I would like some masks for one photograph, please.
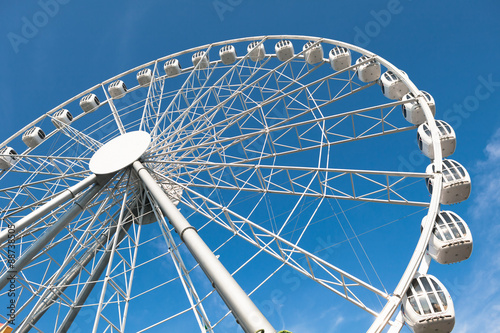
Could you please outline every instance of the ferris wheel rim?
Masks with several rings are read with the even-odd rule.
[[[412,82],[409,78],[402,74],[399,69],[383,58],[365,49],[352,44],[332,39],[302,35],[263,35],[248,37],[231,39],[202,45],[177,52],[155,59],[125,71],[84,90],[78,94],[61,103],[36,119],[2,142],[0,147],[6,146],[15,138],[23,134],[26,130],[63,108],[68,104],[99,88],[120,78],[128,74],[136,72],[149,66],[154,65],[160,62],[186,54],[213,47],[225,45],[232,43],[260,40],[264,41],[269,40],[287,39],[296,40],[303,40],[328,43],[332,45],[345,47],[361,54],[373,57],[383,65],[392,71],[409,87],[410,91],[417,96],[420,91]],[[141,86],[137,86],[133,88],[138,88]],[[426,103],[423,103],[425,109]]]
[[[341,46],[346,47],[361,54],[371,56],[389,70],[393,71],[398,77],[420,101],[431,130],[433,134],[432,138],[434,146],[435,157],[434,161],[437,166],[436,171],[433,176],[436,181],[436,186],[433,187],[427,217],[430,220],[434,220],[439,210],[439,198],[441,194],[442,187],[440,186],[441,178],[441,144],[438,138],[436,125],[432,114],[416,86],[412,82],[409,78],[402,74],[400,70],[389,62],[377,55],[354,45],[330,39],[307,36],[279,35],[274,35],[270,36],[259,36],[233,39],[204,45],[188,49],[159,58],[141,65],[115,76],[100,83],[67,100],[48,112],[38,118],[3,142],[0,146],[5,146],[15,138],[20,136],[24,131],[48,117],[68,104],[78,99],[88,93],[122,77],[152,65],[156,65],[160,62],[182,55],[213,47],[234,43],[260,40],[264,41],[269,40],[288,39],[310,41]],[[431,236],[432,227],[432,223],[427,223],[424,227],[419,241],[415,250],[414,255],[418,252],[416,259],[412,259],[408,265],[407,272],[405,272],[396,289],[395,296],[401,298],[416,272],[424,256],[425,251],[425,247],[428,243]],[[394,306],[394,301],[389,301],[392,308],[388,320],[392,317],[397,306],[401,300]]]

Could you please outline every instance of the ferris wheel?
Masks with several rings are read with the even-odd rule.
[[[316,314],[339,305],[367,320],[366,332],[399,332],[405,325],[415,332],[451,332],[455,319],[453,304],[444,284],[428,272],[431,259],[444,265],[468,259],[472,250],[472,237],[466,223],[455,212],[440,207],[468,199],[471,179],[463,166],[448,157],[456,150],[455,132],[446,122],[434,119],[437,110],[432,95],[417,88],[407,74],[379,56],[356,46],[325,38],[285,35],[252,37],[212,43],[159,58],[104,81],[52,109],[18,131],[0,145],[0,303],[6,305],[0,332],[129,332],[225,332],[268,333],[293,331],[288,314],[311,306]],[[430,160],[425,171],[400,170],[397,158],[417,148]],[[306,320],[320,322],[312,313]]]

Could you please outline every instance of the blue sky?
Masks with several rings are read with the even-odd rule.
[[[458,147],[453,157],[469,169],[473,183],[473,191],[469,201],[450,207],[467,221],[474,237],[474,255],[466,262],[450,266],[431,265],[431,272],[443,281],[454,298],[457,315],[455,332],[494,331],[500,324],[500,282],[499,242],[500,228],[497,221],[500,214],[500,117],[498,110],[500,103],[500,43],[499,3],[494,1],[415,1],[405,0],[340,2],[328,1],[193,0],[181,1],[65,1],[49,6],[52,1],[9,2],[2,4],[0,27],[0,63],[1,69],[0,90],[2,129],[2,141],[34,118],[93,85],[133,67],[171,53],[204,44],[239,37],[274,34],[292,34],[325,37],[356,44],[380,55],[405,71],[418,87],[431,93],[437,102],[436,118],[445,120],[453,126],[458,138]],[[294,333],[319,331],[304,309],[304,325],[298,325],[299,319],[273,312],[273,318],[295,328]],[[411,151],[399,157],[399,169],[405,171],[423,171],[427,162],[416,153]],[[330,321],[330,327],[322,332],[342,332],[357,319],[340,310]],[[285,303],[294,295],[294,283],[290,282],[277,297]]]

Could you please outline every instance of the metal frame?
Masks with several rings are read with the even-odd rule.
[[[135,161],[133,166],[146,187],[157,202],[163,213],[174,227],[180,237],[212,283],[217,291],[228,307],[232,311],[238,322],[246,333],[254,333],[262,330],[265,332],[274,332],[276,331],[235,280],[201,238],[196,231],[173,204],[154,179],[139,161]]]
[[[200,205],[194,201],[184,203],[196,209],[210,204],[225,215],[229,214],[262,233],[244,234],[236,223],[213,219],[217,223],[229,229],[267,253],[363,308],[377,317],[368,332],[381,332],[388,323],[392,324],[391,332],[397,332],[401,327],[401,314],[392,322],[398,306],[415,273],[427,271],[429,264],[427,259],[423,261],[435,218],[438,212],[441,187],[442,156],[437,127],[424,97],[413,83],[398,69],[383,58],[356,46],[334,40],[305,36],[289,36],[284,35],[242,38],[205,45],[169,55],[139,66],[107,80],[68,100],[27,125],[3,142],[0,146],[5,146],[19,137],[29,128],[50,117],[60,109],[99,88],[103,88],[106,98],[101,105],[108,103],[111,110],[109,124],[114,123],[122,134],[128,129],[121,119],[128,111],[118,110],[107,94],[105,86],[111,82],[147,67],[154,66],[153,79],[149,87],[140,122],[142,128],[151,128],[146,124],[148,119],[160,124],[170,111],[185,103],[184,116],[175,119],[162,128],[155,125],[152,130],[157,136],[170,134],[168,141],[154,141],[154,146],[145,157],[144,163],[153,162],[152,156],[169,157],[175,148],[175,158],[158,164],[150,171],[160,175],[167,166],[174,177],[192,176],[190,183],[182,184],[188,192],[202,200],[204,204]],[[257,71],[274,55],[267,54],[265,59],[252,70],[247,55],[237,57],[236,63],[213,83],[209,78],[222,64],[219,60],[211,61],[208,71],[190,67],[182,69],[181,75],[186,75],[183,86],[171,95],[164,92],[166,77],[159,74],[158,63],[200,50],[208,50],[223,45],[254,41],[263,42],[280,39],[301,40],[344,47],[376,60],[403,81],[422,106],[432,134],[436,169],[434,174],[393,172],[324,168],[300,168],[282,165],[261,165],[260,161],[290,154],[298,150],[328,149],[335,145],[414,129],[415,126],[400,127],[391,123],[389,117],[402,102],[394,102],[332,115],[323,115],[320,111],[330,104],[370,87],[375,83],[357,86],[351,75],[337,92],[329,86],[329,80],[342,80],[337,76],[355,71],[356,65],[305,84],[300,82],[323,65],[307,66],[287,76],[284,69],[303,57],[303,51],[296,53],[294,57],[261,75]],[[429,207],[421,236],[406,270],[392,294],[380,291],[300,248],[297,243],[288,242],[277,234],[258,227],[251,220],[196,192],[195,188],[289,194],[301,197],[311,197],[395,203]],[[82,171],[90,156],[71,157],[63,155],[72,145],[59,148],[59,156],[32,155],[30,148],[19,155],[16,163],[9,172],[20,173],[34,173],[47,177],[40,181],[28,179],[22,188],[0,189],[0,194],[15,202],[16,198],[37,198],[29,191],[36,184],[43,184],[47,195],[40,200],[36,199],[25,207],[8,207],[3,217],[14,216],[26,209],[32,212],[16,223],[17,233],[28,226],[33,235],[56,216],[49,214],[45,219],[41,218],[95,181],[94,175],[57,196],[54,189],[65,185],[69,186],[86,175]],[[45,253],[38,253],[45,245],[54,246],[63,240],[50,244],[52,238],[62,230],[81,209],[66,210],[66,218],[60,219],[43,238],[27,242],[32,248],[24,252],[16,267],[24,267]],[[408,178],[419,178],[433,177],[435,186],[429,203],[408,199],[398,191],[395,185]],[[234,125],[243,132],[254,113],[266,119],[270,116],[264,113],[263,107],[274,108],[286,98],[285,115],[261,129],[234,136],[226,136],[226,129]],[[301,253],[310,260],[340,274],[340,278],[334,282],[345,292],[339,292],[328,283],[315,279],[314,268],[305,269],[289,259],[293,251]],[[104,142],[92,138],[93,134],[105,125],[94,127],[93,132],[85,132],[69,124],[46,135],[48,140],[61,131],[71,140],[91,151],[97,150]],[[352,292],[346,277],[357,285],[364,286],[388,300],[381,313],[367,308]],[[262,103],[251,106],[253,90],[260,89],[274,76],[279,89]],[[106,263],[110,273],[119,238],[114,236],[115,244],[110,250],[110,256],[95,268],[87,283],[93,286]],[[224,150],[240,148],[246,153],[258,154],[222,163],[211,163],[208,158],[217,155],[231,160],[234,156],[224,155]],[[167,196],[155,190],[154,198],[164,213],[170,220],[174,210]],[[216,117],[217,112],[230,107],[237,99],[244,108],[220,121]],[[361,194],[354,181],[356,177],[378,185],[378,190]],[[352,192],[328,185],[328,180],[348,177]],[[226,88],[230,95],[213,105],[200,105],[216,94]],[[129,186],[125,191],[114,195],[113,200],[123,199],[121,221],[125,216],[127,193],[133,189]],[[181,237],[184,241],[196,233],[179,217],[174,217],[182,222]],[[81,199],[83,208],[100,191],[99,185]],[[312,132],[319,128],[327,135],[314,140],[302,134]],[[337,131],[337,126],[352,122],[352,135]],[[316,119],[300,120],[302,116],[312,111],[322,114]],[[248,332],[256,328],[240,317],[237,310],[233,310]],[[325,85],[328,98],[324,100],[314,97]],[[305,94],[313,104],[296,103],[300,94]],[[243,84],[231,91],[229,83],[236,77]],[[356,122],[360,119],[373,121],[371,127],[364,128]],[[186,277],[187,268],[178,260],[178,273]],[[279,173],[287,173],[288,183],[278,183]],[[204,127],[204,136],[198,137],[192,129]],[[263,140],[262,150],[254,150],[254,141]],[[83,294],[73,306],[79,307],[86,298]],[[287,142],[290,133],[294,133],[295,146]],[[5,228],[0,234],[0,243],[6,242]],[[191,304],[199,303],[199,298],[194,291]],[[74,117],[73,123],[86,115],[82,113]],[[243,68],[250,72],[246,77],[239,71]],[[198,117],[188,119],[190,109]],[[232,309],[238,307],[223,296]],[[379,182],[378,176],[386,177],[386,182]],[[386,199],[375,198],[383,193],[387,195]],[[166,103],[166,112],[161,113],[161,107]],[[0,179],[6,175],[6,171],[0,171]],[[397,181],[390,181],[389,177],[400,177]],[[212,183],[203,183],[203,179],[212,179]],[[141,87],[129,88],[128,94]],[[226,183],[223,175],[231,175]],[[185,287],[192,284],[187,277]],[[98,330],[97,315],[94,331]],[[193,157],[193,145],[198,155]],[[174,241],[166,231],[169,242]],[[36,219],[41,226],[36,229]],[[338,194],[328,194],[327,190]],[[130,297],[130,289],[125,293]],[[100,308],[104,301],[101,297]]]

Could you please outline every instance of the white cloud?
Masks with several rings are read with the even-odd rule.
[[[473,230],[475,247],[480,249],[473,254],[470,272],[456,278],[448,289],[458,297],[455,303],[457,322],[454,332],[462,333],[485,332],[498,332],[500,325],[500,304],[498,300],[500,296],[500,259],[498,255],[500,251],[500,224],[498,218],[500,214],[500,129],[498,129],[490,139],[484,150],[485,159],[477,162],[472,172],[473,202],[469,209],[469,223]]]
[[[500,129],[498,129],[486,147],[485,150],[487,154],[488,160],[487,162],[495,162],[499,160],[500,160]]]
[[[500,129],[498,129],[492,137],[484,150],[486,156],[486,160],[480,161],[476,164],[475,170],[477,174],[473,179],[474,203],[471,208],[471,213],[475,219],[489,217],[495,217],[500,210],[500,136]]]

